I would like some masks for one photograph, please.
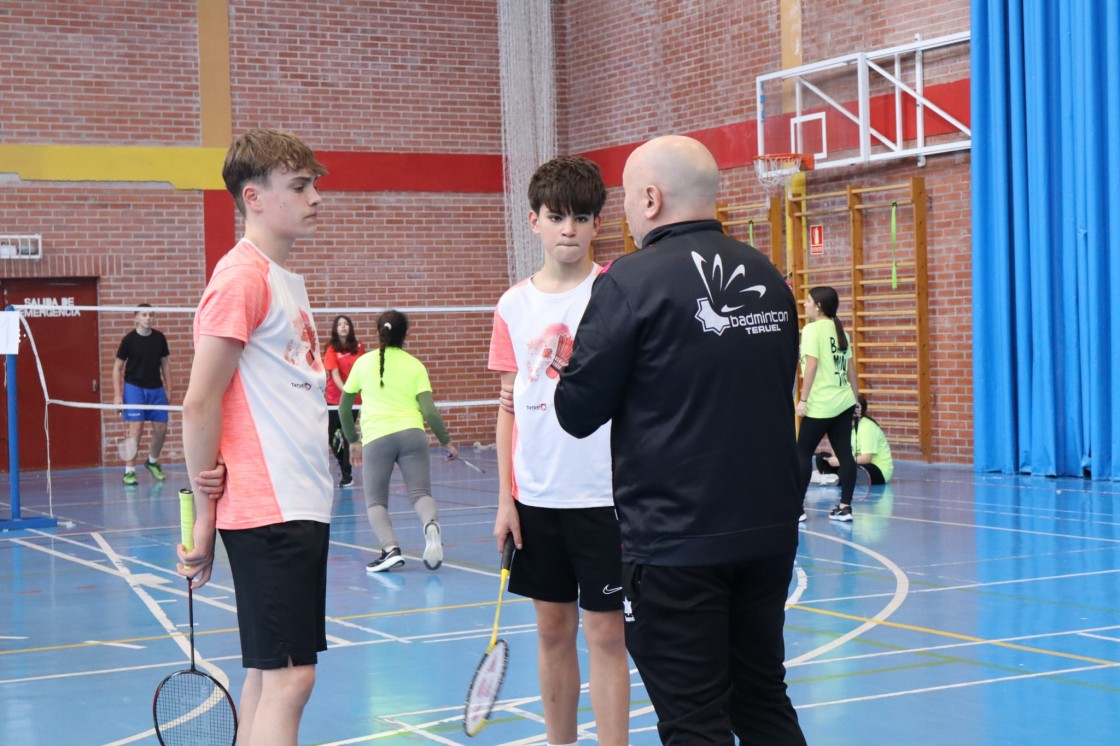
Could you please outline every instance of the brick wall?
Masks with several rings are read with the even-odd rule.
[[[686,133],[753,119],[756,76],[781,69],[778,3],[728,3],[712,0],[683,3],[665,1],[637,4],[622,0],[587,3],[563,0],[558,37],[562,142],[567,149],[578,152],[608,148],[663,134]],[[873,186],[907,181],[913,175],[925,176],[928,199],[929,311],[933,447],[934,461],[967,462],[972,458],[971,329],[971,265],[969,160],[967,154],[930,157],[922,168],[912,160],[871,167],[811,173],[805,183],[810,194],[844,189],[850,183]],[[803,62],[909,43],[918,32],[926,39],[969,30],[968,0],[927,0],[903,6],[881,0],[855,4],[834,0],[802,3]],[[761,202],[765,197],[749,165],[724,169],[720,201],[725,205]],[[866,244],[870,260],[880,261],[889,251],[889,211],[866,215]],[[938,67],[947,82],[968,78],[966,57]],[[604,219],[615,219],[620,212],[621,190],[612,189]],[[895,449],[904,457],[917,458],[917,447],[903,444]],[[830,259],[848,265],[850,253],[835,254]],[[607,258],[621,247],[610,243],[600,254]],[[745,240],[745,229],[735,234]]]
[[[354,3],[308,3],[303,0],[230,0],[231,74],[234,131],[257,126],[283,126],[298,133],[317,149],[455,153],[501,153],[501,136],[496,6],[492,0],[457,0],[453,2],[400,0]]]
[[[43,0],[4,3],[0,8],[0,136],[5,143],[87,144],[176,145],[198,144],[198,71],[196,3],[179,1],[153,5],[134,2],[87,3]]]
[[[319,151],[496,154],[501,151],[497,18],[492,0],[310,4],[290,0],[229,0],[233,131],[264,125],[292,129]],[[630,146],[655,135],[740,124],[753,118],[754,77],[780,67],[778,2],[555,0],[560,144],[569,153]],[[0,5],[0,144],[139,145],[194,147],[200,143],[196,3],[24,2]],[[306,275],[314,307],[491,305],[507,284],[501,195],[440,192],[328,192],[319,236],[292,256],[293,267]],[[4,232],[43,232],[46,257],[41,263],[0,260],[2,276],[98,276],[101,304],[194,305],[204,282],[202,195],[157,184],[25,183],[0,177],[0,227]],[[935,461],[967,461],[971,458],[970,263],[968,157],[947,156],[865,172],[808,176],[809,190],[832,188],[856,177],[866,184],[905,180],[912,173],[924,174],[928,185]],[[882,0],[857,4],[804,1],[802,18],[805,61],[968,29],[968,2],[923,0],[903,8]],[[489,313],[415,314],[409,347],[429,364],[437,400],[472,400],[493,396],[495,376],[485,371]],[[448,410],[451,431],[461,442],[492,442],[493,409]],[[764,196],[748,165],[726,169],[722,199],[728,203],[759,201]],[[101,323],[105,387],[117,341],[130,326],[125,318]],[[189,338],[186,328],[171,328],[173,352],[185,383]],[[353,314],[360,337],[372,345],[372,315]],[[621,191],[613,184],[604,218],[621,216]],[[601,257],[622,250],[618,242],[602,246]],[[106,418],[106,442],[113,442],[115,424]],[[317,320],[325,338],[332,315]],[[170,453],[181,449],[174,427]]]

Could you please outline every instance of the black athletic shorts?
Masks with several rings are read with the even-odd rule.
[[[229,559],[234,582],[243,664],[245,668],[269,670],[287,667],[290,659],[292,665],[312,665],[317,663],[317,653],[326,650],[325,609],[329,524],[306,520],[298,520],[249,529],[221,529],[220,533]]]
[[[527,506],[517,502],[522,536],[523,549],[516,551],[510,573],[509,592],[545,602],[568,603],[578,600],[581,608],[591,611],[620,611],[623,605],[623,594],[621,588],[621,538],[614,507],[558,509]]]

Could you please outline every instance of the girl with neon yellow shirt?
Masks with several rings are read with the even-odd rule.
[[[826,434],[838,460],[841,489],[841,500],[830,512],[829,519],[850,522],[852,518],[851,504],[855,480],[856,466],[851,447],[852,416],[856,405],[854,370],[850,364],[852,356],[848,338],[838,317],[839,297],[834,288],[823,286],[810,289],[803,305],[807,321],[802,331],[801,346],[802,387],[797,409],[800,422],[797,444],[801,468],[803,500],[810,481],[814,451]],[[807,518],[803,510],[801,519]]]
[[[447,461],[456,458],[458,453],[433,402],[431,386],[426,368],[418,359],[402,349],[408,330],[408,318],[398,311],[388,309],[378,317],[379,348],[360,357],[355,363],[344,385],[339,411],[343,433],[350,444],[350,456],[353,464],[362,468],[363,484],[369,521],[381,545],[381,555],[367,564],[367,572],[383,572],[405,564],[387,509],[389,485],[394,466],[400,467],[410,501],[421,520],[425,542],[423,561],[428,570],[436,570],[442,563],[443,555],[437,505],[431,494],[430,454],[425,422],[430,427],[445,450]],[[360,443],[353,424],[352,406],[358,393],[362,396]]]

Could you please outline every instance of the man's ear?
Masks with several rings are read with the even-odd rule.
[[[657,217],[662,210],[663,204],[663,196],[658,187],[654,185],[647,185],[643,192],[643,209],[646,218],[651,220]]]

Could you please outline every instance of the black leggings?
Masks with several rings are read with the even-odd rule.
[[[857,464],[857,469],[862,468],[868,473],[870,480],[870,484],[874,486],[885,485],[886,481],[880,469],[871,462],[861,465]],[[825,452],[819,452],[815,454],[815,461],[818,472],[822,474],[835,474],[839,473],[839,469],[830,465],[827,460],[832,454]]]
[[[850,506],[854,491],[856,472],[856,465],[851,449],[851,433],[854,409],[854,405],[832,418],[819,419],[805,416],[801,419],[797,442],[801,471],[801,490],[803,499],[810,482],[814,452],[826,434],[840,464],[839,473],[841,488],[840,504]]]
[[[352,479],[352,468],[349,455],[350,445],[342,435],[339,415],[337,409],[328,409],[328,440],[330,448],[338,463],[343,481]],[[358,410],[354,408],[352,416],[354,423],[358,421]]]

